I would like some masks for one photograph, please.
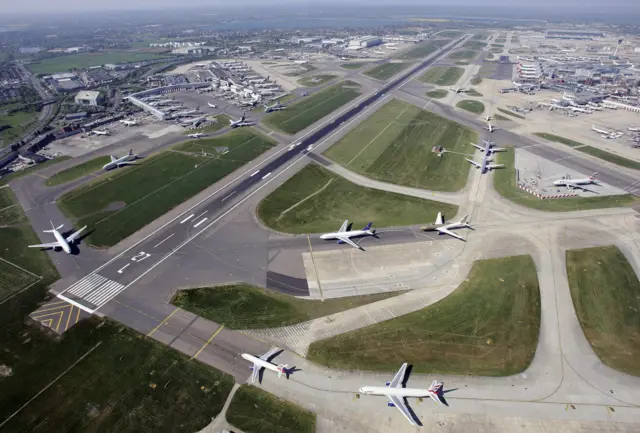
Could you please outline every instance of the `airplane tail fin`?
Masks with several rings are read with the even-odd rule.
[[[598,172],[594,172],[590,177],[591,180],[594,180],[598,174]]]
[[[446,403],[443,398],[443,382],[439,382],[436,380],[434,380],[428,390],[430,395],[436,403],[446,405]]]
[[[52,228],[51,230],[43,230],[44,233],[53,233],[53,232],[61,229],[64,225],[64,224],[61,225],[57,227],[55,227],[52,221],[50,221]]]
[[[436,225],[443,224],[443,217],[441,212],[438,212],[438,214],[435,223]]]
[[[278,365],[278,378],[282,377],[283,373],[288,380],[291,373],[291,371],[288,367],[288,364],[282,364]]]
[[[468,215],[464,215],[460,221],[461,224],[466,224],[464,225],[468,224]]]
[[[370,230],[372,226],[372,222],[370,222],[362,229],[365,231]]]

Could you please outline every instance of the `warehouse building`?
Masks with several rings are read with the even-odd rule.
[[[382,44],[382,38],[368,35],[370,36],[364,36],[352,39],[349,42],[349,48],[352,49],[366,48]]]
[[[100,92],[96,91],[80,91],[75,97],[75,103],[79,105],[90,106],[97,106],[101,104],[102,98]]]

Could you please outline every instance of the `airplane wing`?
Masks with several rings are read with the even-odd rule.
[[[71,243],[74,242],[87,227],[88,226],[85,226],[76,231],[68,237],[66,239],[67,243]]]
[[[487,167],[489,169],[503,168],[504,166],[504,164],[488,164]]]
[[[114,162],[118,159],[112,155],[110,155],[110,161],[112,162]]]
[[[360,246],[349,238],[345,236],[340,236],[336,238],[345,243],[350,245],[355,248],[359,249],[363,249]]]
[[[404,363],[398,371],[388,386],[391,387],[402,387],[402,383],[405,376],[408,365],[407,363]]]
[[[125,165],[137,165],[136,162],[132,161],[125,161],[117,163],[118,167]]]
[[[478,149],[482,151],[484,151],[484,147],[480,146],[479,145],[474,143],[469,143],[473,146]]]
[[[592,192],[598,194],[599,194],[599,192],[595,190],[588,188],[582,185],[572,184],[571,187],[574,188],[578,188],[584,190],[582,191]]]
[[[57,242],[53,242],[51,243],[42,244],[30,245],[27,247],[31,248],[53,248],[60,247],[60,244]]]
[[[471,163],[478,168],[482,167],[481,166],[481,164],[473,160],[472,160],[465,158],[467,161]]]
[[[396,396],[387,396],[391,402],[405,417],[409,421],[411,425],[417,425],[417,424],[412,415],[408,409],[405,403],[403,398]]]
[[[345,232],[347,228],[348,224],[348,220],[345,220],[339,229],[338,232]]]
[[[262,368],[254,364],[251,379],[252,383],[256,383],[256,379],[258,379],[258,382],[260,382],[259,378]]]
[[[445,228],[438,228],[436,230],[440,233],[442,234],[446,234],[455,238],[465,241],[466,240],[459,235]]]
[[[265,361],[269,361],[271,357],[279,351],[280,351],[280,348],[276,347],[272,348],[267,352],[259,357],[260,359]]]
[[[492,148],[491,151],[494,152],[498,152],[505,151],[508,149],[504,148]]]

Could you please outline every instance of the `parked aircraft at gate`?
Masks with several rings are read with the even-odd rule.
[[[438,404],[446,404],[443,398],[443,383],[434,380],[428,389],[406,388],[404,387],[406,371],[409,364],[404,363],[394,377],[391,382],[387,382],[385,387],[373,386],[365,386],[360,388],[359,393],[366,395],[371,395],[386,396],[390,401],[386,404],[390,407],[396,407],[412,425],[422,425],[414,417],[406,403],[406,398],[411,397],[420,398],[428,396]]]
[[[587,178],[571,179],[567,176],[564,178],[553,182],[553,186],[564,186],[570,189],[576,188],[595,193],[599,193],[592,189],[585,187],[585,185],[589,185],[593,184],[595,185],[599,185],[596,179],[597,171]]]

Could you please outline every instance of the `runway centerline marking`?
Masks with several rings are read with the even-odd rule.
[[[212,335],[203,345],[192,357],[191,359],[195,359],[211,342],[224,328],[224,325],[220,325],[220,326]]]
[[[221,200],[223,202],[225,201],[236,193],[236,191],[234,191],[228,195]]]
[[[161,241],[152,248],[155,248],[159,246],[163,243],[169,239],[173,236],[174,236],[175,233],[173,233],[167,237],[163,240]]]
[[[169,319],[178,311],[181,309],[178,307],[177,307],[164,319],[154,328],[146,335],[146,337],[150,337],[156,331],[164,324],[166,324]]]
[[[205,218],[195,224],[193,227],[195,228],[199,226],[205,222],[209,218]]]
[[[271,172],[268,173],[261,178],[264,179],[265,179],[271,175]]]
[[[120,274],[122,274],[125,269],[130,266],[130,263],[127,263],[126,265],[121,268],[117,271]]]
[[[256,175],[261,171],[259,170],[257,170],[248,177],[252,177]]]
[[[180,224],[182,224],[188,221],[196,215],[194,214],[192,214],[190,215],[181,221]]]

